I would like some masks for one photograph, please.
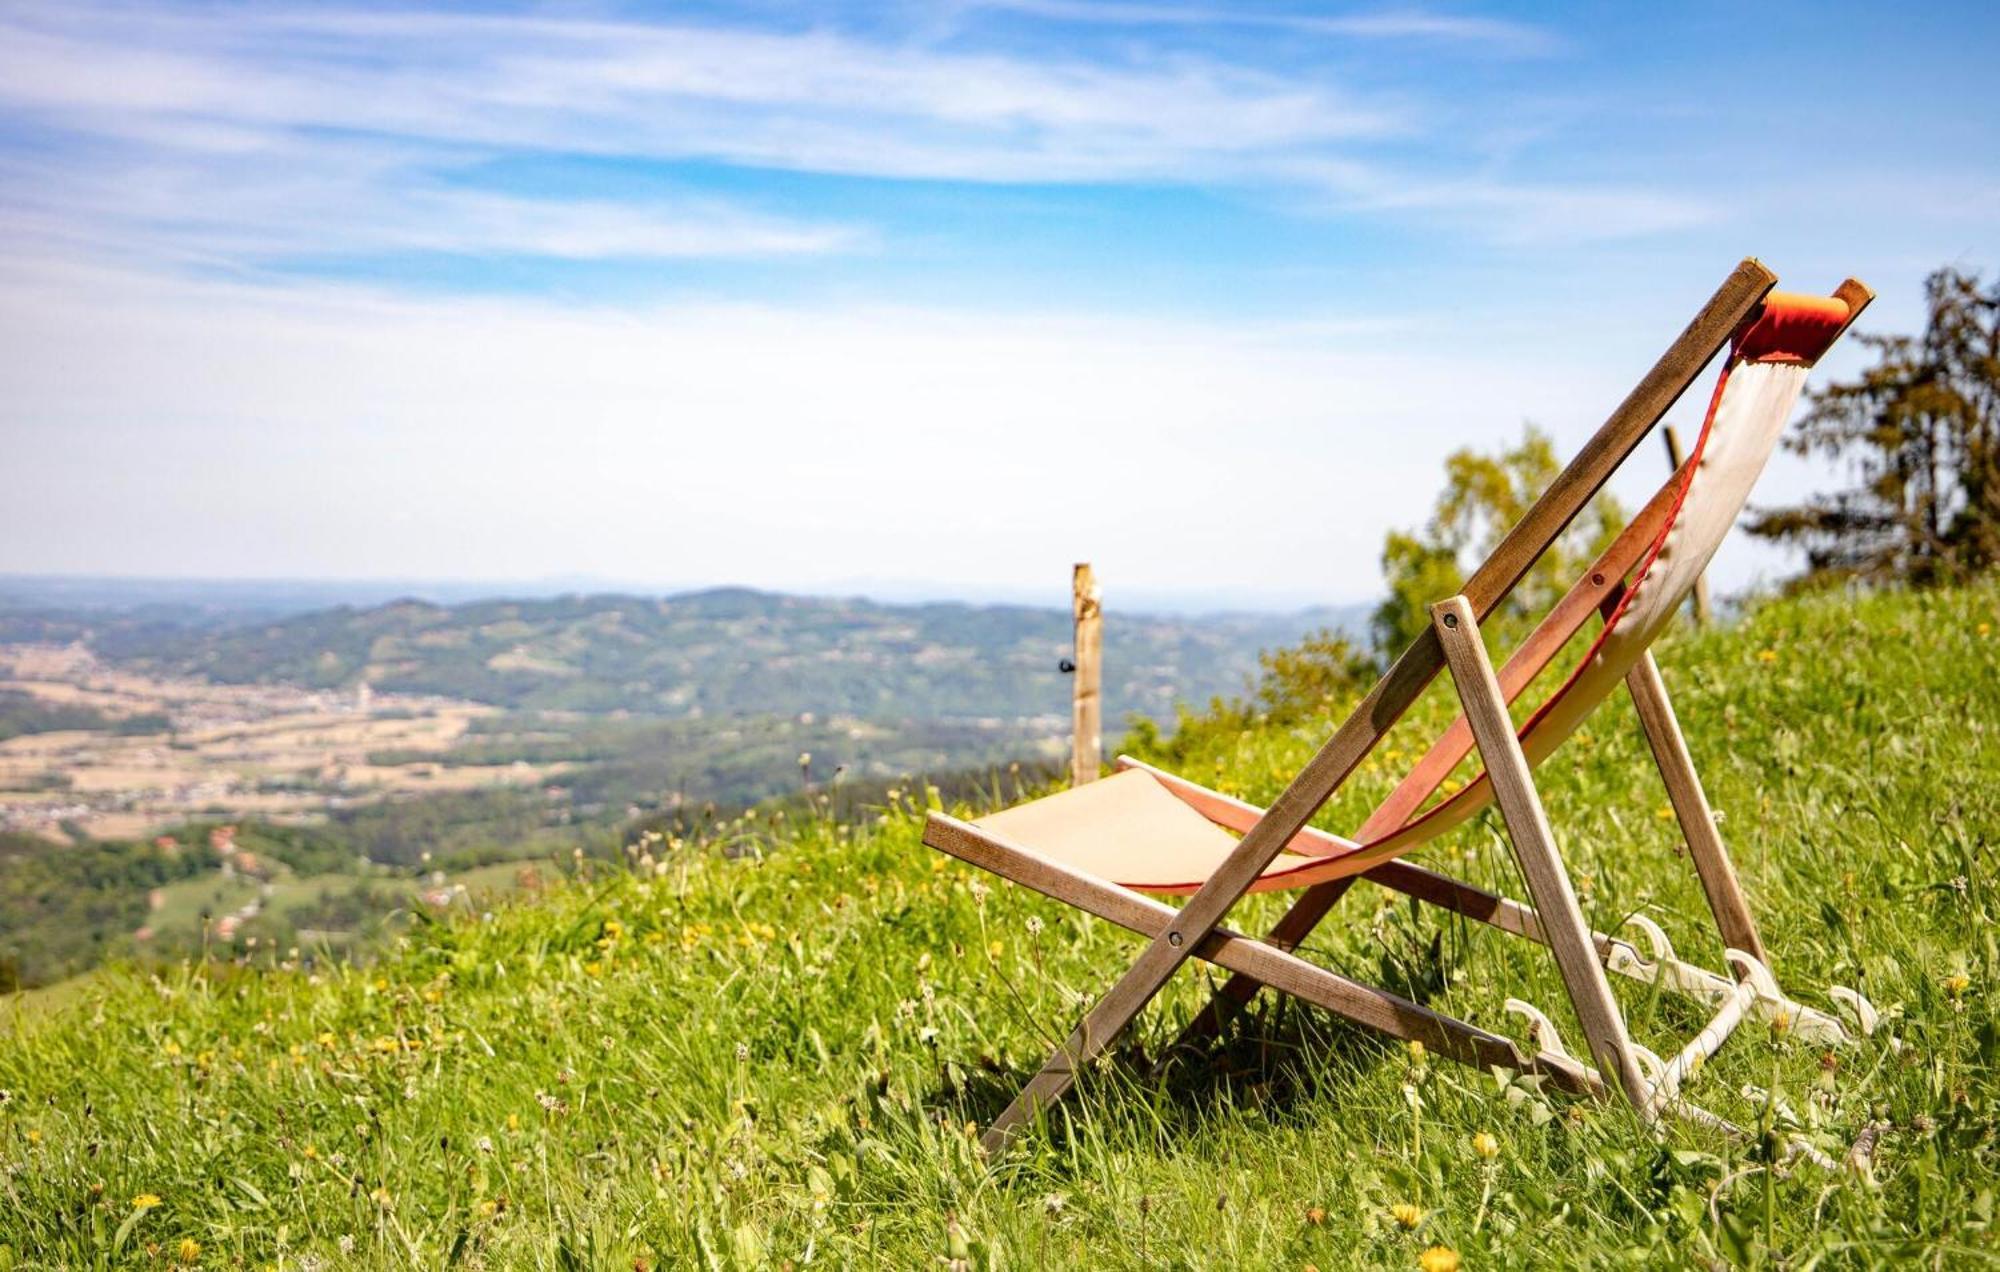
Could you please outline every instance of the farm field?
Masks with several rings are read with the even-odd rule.
[[[45,709],[80,708],[102,717],[104,727],[32,732],[0,740],[0,830],[26,831],[54,838],[131,839],[204,814],[297,822],[321,817],[333,802],[504,785],[531,786],[564,771],[563,764],[444,765],[438,761],[478,718],[495,714],[491,707],[434,696],[218,684],[194,677],[143,673],[107,665],[79,645],[0,644],[0,693]],[[379,763],[386,752],[403,762]]]
[[[1183,972],[1121,1049],[1039,1130],[999,1161],[979,1161],[975,1136],[1075,1015],[1134,955],[1128,936],[947,860],[918,843],[924,792],[901,792],[875,817],[759,826],[760,852],[652,838],[486,916],[470,906],[415,925],[369,966],[301,967],[279,950],[152,973],[106,969],[20,1017],[0,1058],[0,1265],[158,1265],[188,1249],[203,1266],[389,1267],[1093,1267],[1980,1266],[1995,1258],[1994,1199],[2000,1188],[2000,877],[2000,587],[1950,591],[1808,598],[1765,604],[1732,628],[1667,638],[1660,661],[1782,980],[1809,1003],[1831,982],[1859,986],[1886,1014],[1877,1036],[1838,1053],[1749,1026],[1695,1080],[1691,1097],[1755,1130],[1745,1142],[1678,1122],[1656,1140],[1622,1107],[1590,1105],[1426,1057],[1296,1007],[1265,1001],[1212,1064],[1173,1064],[1157,1079],[1148,1064],[1200,1002],[1202,977]],[[1600,929],[1643,910],[1694,960],[1721,960],[1630,708],[1617,701],[1540,772],[1551,819]],[[1545,953],[1360,887],[1306,952],[1327,964],[1521,1037],[1501,1001],[1520,996],[1577,1033]],[[1319,742],[1322,725],[1232,731],[1195,720],[1147,754],[1255,801],[1268,800]],[[1450,712],[1437,690],[1321,821],[1347,827]],[[1487,815],[1429,851],[1477,883],[1519,893],[1497,822]],[[1620,985],[1639,1040],[1661,1050],[1696,1024],[1678,1005]],[[1772,1165],[1774,1137],[1797,1132],[1850,1166]],[[1266,897],[1239,924],[1266,922],[1280,901]]]

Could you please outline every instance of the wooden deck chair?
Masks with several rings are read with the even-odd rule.
[[[1829,1044],[1851,1038],[1840,1017],[1794,1003],[1779,988],[1649,651],[1732,525],[1787,421],[1808,371],[1874,296],[1851,278],[1828,299],[1772,292],[1775,275],[1749,259],[1735,269],[1678,338],[1456,595],[1433,605],[1431,627],[1404,652],[1266,811],[1128,759],[1117,774],[970,822],[933,812],[923,838],[931,846],[1138,933],[1148,941],[1135,963],[1084,1017],[984,1136],[990,1153],[1073,1084],[1077,1072],[1117,1037],[1187,959],[1196,956],[1234,973],[1190,1031],[1212,1029],[1263,984],[1459,1061],[1543,1074],[1555,1087],[1586,1094],[1620,1093],[1649,1123],[1670,1112],[1727,1127],[1679,1097],[1683,1081],[1746,1017],[1784,1020],[1797,1036]],[[1532,779],[1532,771],[1622,682],[1630,692],[1732,966],[1727,976],[1680,961],[1656,924],[1635,917],[1651,953],[1587,927]],[[1570,1056],[1546,1015],[1510,999],[1509,1008],[1526,1016],[1535,1049],[1308,962],[1292,952],[1358,876],[1550,947],[1586,1041],[1583,1056]],[[1694,452],[1495,675],[1478,627],[1716,355],[1728,351]],[[1448,671],[1464,712],[1351,839],[1306,824],[1441,671]],[[1533,904],[1506,899],[1398,858],[1495,802]],[[1693,1040],[1667,1062],[1632,1041],[1605,971],[1642,978],[1709,1004],[1715,1015]],[[1595,613],[1605,621],[1574,670],[1517,731],[1507,707]],[[1262,941],[1220,926],[1225,915],[1247,892],[1304,889]],[[1421,808],[1475,746],[1486,771],[1426,812]],[[1829,991],[1871,1031],[1874,1009],[1850,990]],[[1186,895],[1178,909],[1145,894]]]

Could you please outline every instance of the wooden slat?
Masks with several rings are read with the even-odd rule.
[[[1485,649],[1470,602],[1461,595],[1433,606],[1434,630],[1439,634],[1452,677],[1494,787],[1495,798],[1546,940],[1556,960],[1592,1054],[1602,1072],[1615,1075],[1635,1108],[1647,1108],[1651,1086],[1639,1071],[1627,1031],[1558,850]]]
[[[1833,295],[1848,304],[1850,311],[1848,319],[1834,338],[1835,343],[1850,329],[1876,297],[1875,291],[1860,280],[1849,277],[1836,288]]]
[[[1726,946],[1749,953],[1768,964],[1768,957],[1674,713],[1652,652],[1646,651],[1627,675],[1626,683],[1701,884]]]
[[[1078,562],[1073,571],[1074,678],[1073,683],[1072,786],[1097,780],[1101,766],[1102,754],[1101,717],[1101,595],[1090,564]]]
[[[1249,887],[1416,700],[1443,667],[1444,658],[1434,627],[1425,630],[1396,660],[1349,717],[1272,804],[1265,816],[1054,1052],[1049,1061],[994,1124],[1001,1139],[1074,1083],[1074,1071],[1123,1031]],[[1738,266],[1664,354],[1473,575],[1464,590],[1467,606],[1477,617],[1489,613],[1572,520],[1700,372],[1776,281],[1760,262],[1746,259]],[[1257,499],[1287,488],[1288,474],[1275,474],[1269,492],[1253,493],[1244,505],[1252,516]]]

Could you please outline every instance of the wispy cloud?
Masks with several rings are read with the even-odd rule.
[[[1561,51],[1565,42],[1544,27],[1508,20],[1439,13],[1418,9],[1389,9],[1338,14],[1290,13],[1227,7],[1086,0],[974,0],[973,7],[1009,11],[1064,21],[1119,26],[1169,26],[1257,28],[1339,39],[1409,40],[1469,46],[1509,56],[1539,56]]]
[[[261,127],[348,129],[465,146],[553,147],[589,153],[708,158],[871,175],[1003,180],[1046,180],[1167,175],[1191,153],[1240,154],[1392,133],[1402,125],[1391,110],[1363,104],[1329,84],[1286,79],[1241,67],[1185,61],[1135,67],[939,51],[812,31],[781,33],[699,26],[463,14],[388,14],[362,10],[200,10],[152,15],[85,5],[18,12],[0,31],[0,101],[78,129],[123,137],[166,118],[226,121]]]
[[[1396,148],[1422,147],[1427,108],[1407,95],[1358,91],[1328,72],[1246,65],[1139,42],[1112,54],[1005,51],[817,26],[781,28],[512,13],[427,12],[334,6],[134,5],[82,2],[14,5],[0,19],[0,210],[20,246],[89,245],[120,254],[253,265],[291,258],[419,251],[564,260],[814,257],[878,247],[881,236],[864,222],[708,192],[576,197],[563,190],[480,189],[480,166],[501,155],[578,156],[976,185],[1115,183],[1293,189],[1326,211],[1453,217],[1506,238],[1514,228],[1549,224],[1548,207],[1580,209],[1597,237],[1684,225],[1699,209],[1640,190],[1546,189],[1494,177],[1440,177],[1436,160],[1399,164]],[[1058,21],[1257,25],[1308,30],[1327,39],[1445,41],[1514,52],[1547,51],[1553,42],[1524,24],[1403,9],[1294,17],[1164,5],[1004,0]]]

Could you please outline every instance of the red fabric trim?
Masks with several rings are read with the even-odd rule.
[[[1708,414],[1702,417],[1702,431],[1694,439],[1694,453],[1682,467],[1682,480],[1672,508],[1642,558],[1628,588],[1590,645],[1590,649],[1556,688],[1513,735],[1524,741],[1584,675],[1634,600],[1664,548],[1694,485],[1694,476],[1708,447],[1708,438],[1716,426],[1716,410],[1722,406],[1722,393],[1738,360],[1733,351],[1716,378],[1716,389],[1708,400]],[[1271,892],[1279,881],[1310,872],[1328,872],[1334,864],[1403,834],[1439,816],[1463,800],[1472,798],[1486,778],[1486,769],[1445,799],[1395,829],[1345,851],[1309,859],[1287,870],[1270,870],[1249,884],[1251,892]],[[1202,882],[1173,882],[1169,884],[1141,884],[1122,879],[1122,886],[1162,896],[1190,896],[1202,888]]]
[[[1678,519],[1712,430],[1719,405],[1736,359],[1732,355],[1720,373],[1692,453],[1683,470],[1684,475],[1672,509],[1637,568],[1633,581],[1585,654],[1561,685],[1549,695],[1516,734],[1523,741],[1574,687],[1609,638],[1638,593]],[[1483,770],[1461,790],[1405,824],[1358,847],[1359,851],[1403,834],[1435,818],[1460,801],[1470,797],[1486,775]]]
[[[1853,316],[1847,302],[1837,297],[1818,297],[1775,292],[1769,294],[1755,317],[1736,335],[1733,351],[1738,360],[1749,362],[1783,362],[1810,365],[1822,357]]]

